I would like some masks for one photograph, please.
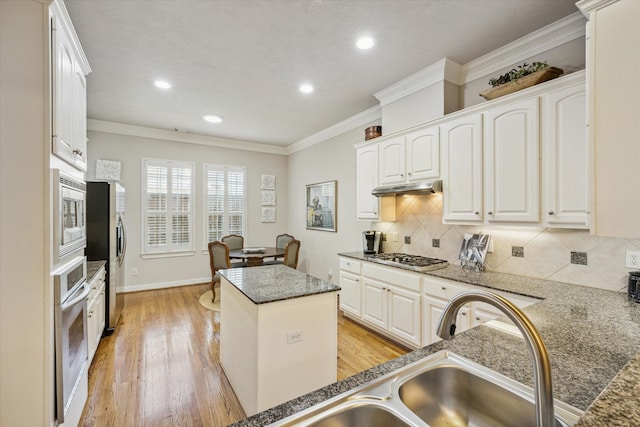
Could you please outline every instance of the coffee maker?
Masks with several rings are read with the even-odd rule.
[[[380,252],[380,244],[382,232],[378,231],[363,231],[363,252],[366,254],[376,254]]]

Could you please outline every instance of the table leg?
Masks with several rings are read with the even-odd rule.
[[[250,267],[259,266],[263,265],[263,259],[258,257],[249,257],[247,260],[247,266]]]

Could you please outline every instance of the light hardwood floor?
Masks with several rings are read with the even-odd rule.
[[[209,289],[209,283],[167,289],[126,294],[123,315],[115,333],[101,341],[89,371],[89,397],[79,425],[97,427],[132,427],[224,426],[244,418],[244,413],[219,364],[219,313],[207,310],[198,303],[199,296]],[[406,353],[407,350],[339,315],[338,328],[338,376],[339,380]]]

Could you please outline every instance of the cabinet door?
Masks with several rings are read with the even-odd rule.
[[[340,284],[341,288],[340,295],[340,308],[344,311],[359,317],[361,316],[361,287],[360,276],[342,271],[340,273]]]
[[[440,174],[439,141],[439,126],[429,128],[413,132],[406,135],[406,173],[408,181],[418,181],[427,179],[438,178]]]
[[[402,136],[379,143],[380,161],[380,171],[379,176],[381,185],[403,183],[406,181],[405,170],[405,165],[406,161],[405,154],[405,136]]]
[[[470,223],[481,222],[483,218],[482,213],[483,188],[482,184],[483,176],[482,149],[482,114],[475,114],[470,116],[457,119],[440,126],[440,134],[442,145],[442,151],[443,207],[443,222],[459,222]]]
[[[388,324],[388,309],[387,286],[379,282],[364,278],[363,283],[363,295],[362,318],[373,325],[386,329]]]
[[[485,187],[486,213],[488,222],[540,222],[539,209],[539,126],[538,97],[530,99],[487,111],[484,116]]]
[[[87,146],[87,132],[86,99],[86,79],[79,67],[76,64],[74,74],[74,84],[73,88],[74,106],[74,138],[73,145],[74,165],[85,172],[87,168],[86,154]]]
[[[549,227],[588,228],[589,207],[588,186],[588,144],[586,132],[586,99],[584,82],[553,91],[545,95],[544,135],[542,150],[543,154],[544,224]]]
[[[429,296],[423,296],[423,307],[424,313],[423,320],[423,340],[422,345],[425,346],[441,340],[441,338],[436,333],[436,329],[445,307],[448,303],[448,300],[438,298]],[[471,325],[470,318],[470,308],[466,306],[459,310],[456,322],[456,333],[460,333],[469,329]]]
[[[388,291],[388,304],[389,308],[388,319],[388,330],[395,335],[418,346],[421,346],[421,307],[420,294],[415,292],[393,286],[389,286]]]
[[[379,202],[378,197],[372,195],[371,192],[378,184],[378,174],[379,170],[378,161],[378,145],[374,145],[359,148],[356,153],[357,159],[356,163],[357,169],[357,177],[356,182],[357,190],[357,218],[375,220],[379,219]]]
[[[57,25],[55,16],[51,24],[55,29],[52,33],[53,58],[52,71],[53,104],[52,119],[53,152],[59,157],[72,164],[74,163],[74,141],[76,136],[75,127],[74,102],[75,57],[68,36],[61,25]]]

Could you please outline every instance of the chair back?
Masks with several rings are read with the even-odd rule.
[[[282,249],[286,248],[287,244],[294,240],[294,236],[287,234],[281,234],[276,237],[276,248]]]
[[[225,243],[218,241],[213,241],[208,244],[208,249],[210,261],[210,265],[212,274],[212,279],[216,274],[217,270],[231,268],[231,265],[229,255],[229,247]]]
[[[295,239],[290,242],[286,245],[283,264],[292,268],[296,269],[297,267],[299,250],[300,248],[300,241]]]
[[[234,234],[230,234],[221,238],[221,241],[227,245],[230,251],[231,250],[242,249],[244,246],[244,237],[239,235]]]

